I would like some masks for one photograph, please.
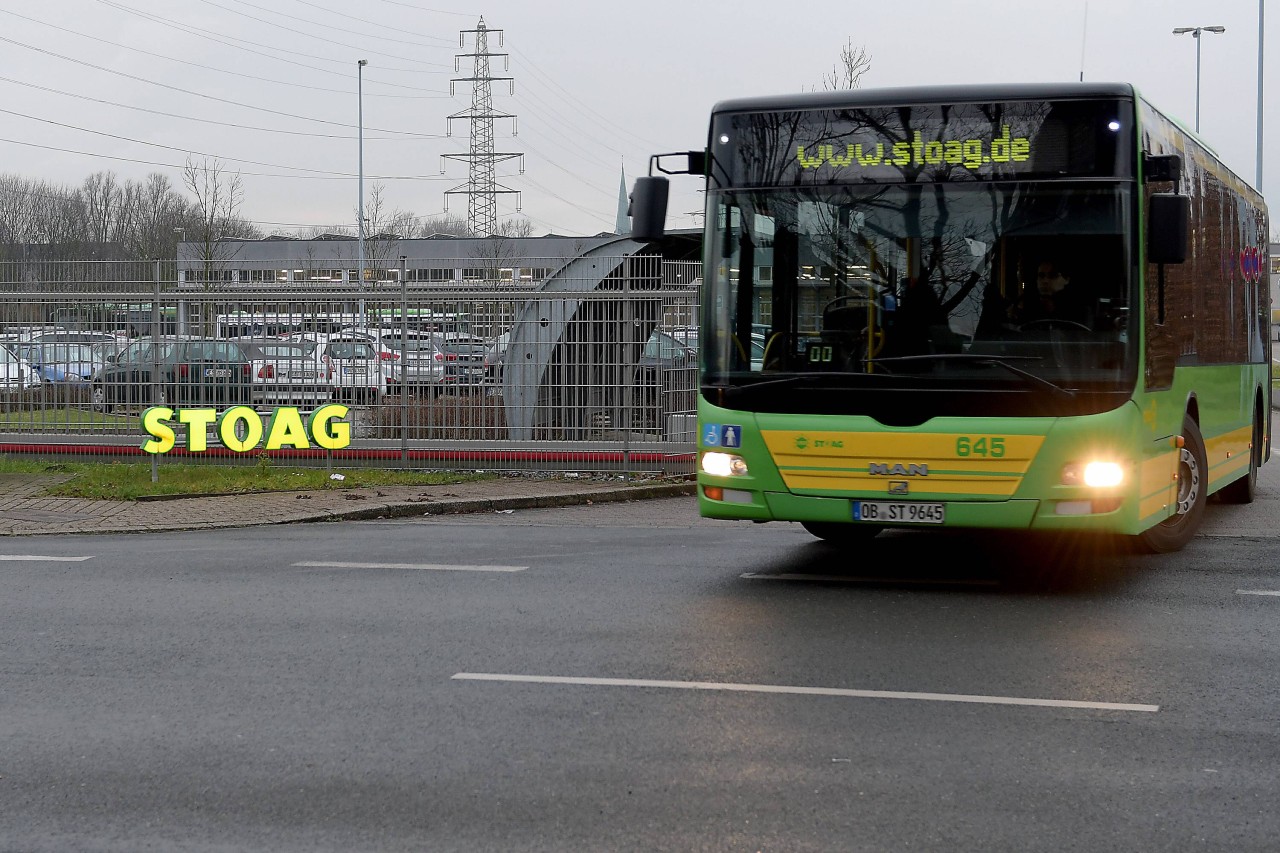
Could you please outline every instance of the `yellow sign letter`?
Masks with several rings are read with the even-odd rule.
[[[142,445],[142,449],[149,454],[164,454],[173,448],[176,438],[175,433],[167,422],[175,414],[172,409],[165,407],[151,407],[144,411],[142,418],[143,426],[146,432],[153,437]]]
[[[350,443],[350,424],[342,421],[348,415],[349,407],[339,404],[330,404],[318,408],[312,413],[309,423],[312,437],[316,444],[325,449],[332,450],[346,448]]]

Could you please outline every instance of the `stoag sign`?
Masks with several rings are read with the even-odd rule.
[[[143,428],[151,438],[142,444],[143,451],[153,454],[169,453],[178,442],[174,421],[186,428],[186,448],[190,453],[207,451],[207,432],[216,423],[216,433],[222,445],[235,452],[247,452],[256,449],[265,436],[264,450],[277,450],[287,447],[306,449],[314,444],[322,449],[335,450],[346,448],[350,443],[350,424],[344,421],[349,409],[346,405],[330,404],[315,409],[305,423],[297,407],[276,408],[269,417],[269,424],[250,406],[238,406],[228,409],[219,416],[218,410],[210,408],[173,409],[160,406],[148,408],[142,415]]]

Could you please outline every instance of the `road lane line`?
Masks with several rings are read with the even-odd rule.
[[[1246,595],[1271,596],[1280,596],[1280,591],[1256,590],[1236,590],[1237,594]]]
[[[987,579],[958,579],[860,576],[830,575],[795,573],[772,574],[760,573],[745,573],[739,576],[745,579],[801,581],[855,583],[894,584],[902,585],[911,584],[919,585],[998,586],[999,581]]]
[[[526,570],[529,566],[491,565],[434,564],[390,563],[318,561],[302,561],[291,564],[296,567],[319,568],[378,569],[389,569],[431,571],[486,572],[517,572]]]
[[[0,555],[0,561],[42,561],[65,562],[79,562],[86,561],[93,558],[93,555],[85,556],[59,556],[37,555]]]
[[[455,673],[451,679],[465,680],[599,686],[647,687],[651,688],[824,696],[986,704],[1106,710],[1154,713],[1160,711],[1157,705],[956,694],[866,690],[834,688],[635,679],[540,676],[482,673]]]

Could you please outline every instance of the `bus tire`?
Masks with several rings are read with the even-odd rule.
[[[1254,502],[1258,471],[1263,450],[1263,436],[1261,415],[1255,411],[1251,441],[1249,466],[1246,475],[1224,487],[1218,494],[1222,502],[1232,504],[1248,504]]]
[[[804,529],[814,536],[832,544],[844,544],[855,543],[872,539],[883,529],[878,526],[851,522],[847,523],[837,522],[801,522]]]
[[[1199,527],[1205,510],[1208,479],[1207,457],[1203,439],[1197,424],[1188,413],[1184,418],[1182,431],[1183,445],[1179,450],[1178,475],[1178,505],[1175,514],[1138,535],[1139,541],[1146,550],[1155,553],[1168,553],[1180,550],[1193,538]]]

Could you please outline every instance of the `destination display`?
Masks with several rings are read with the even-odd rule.
[[[1024,102],[731,114],[717,116],[713,134],[713,183],[737,187],[792,186],[849,183],[901,183],[1071,177],[1120,177],[1133,174],[1132,106],[1113,101]]]

